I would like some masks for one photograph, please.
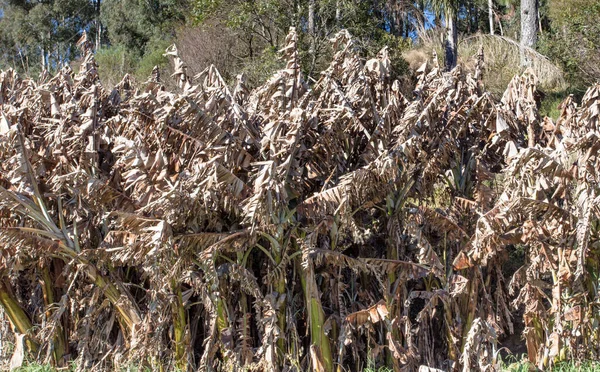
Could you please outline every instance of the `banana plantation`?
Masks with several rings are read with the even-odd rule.
[[[312,80],[303,78],[295,32],[292,28],[279,55],[286,65],[259,88],[249,89],[242,74],[229,86],[213,66],[192,77],[174,46],[166,50],[176,72],[162,77],[157,70],[143,84],[126,75],[112,90],[100,84],[91,43],[84,35],[78,44],[85,55],[77,72],[66,66],[54,76],[45,73],[37,80],[23,78],[11,69],[0,74],[0,266],[1,344],[4,370],[30,361],[62,367],[74,363],[78,370],[115,371],[133,365],[155,371],[363,371],[370,365],[398,371],[492,371],[500,368],[501,355],[519,349],[537,368],[546,369],[563,360],[600,360],[600,85],[590,87],[580,104],[569,98],[561,104],[558,120],[540,116],[537,77],[529,70],[513,78],[500,100],[485,91],[481,78],[486,74],[484,50],[474,57],[473,70],[440,68],[435,56],[420,68],[410,95],[391,79],[388,49],[365,61],[348,31],[340,31],[332,40],[333,57],[328,67]]]

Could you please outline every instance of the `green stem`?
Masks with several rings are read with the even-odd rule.
[[[114,284],[110,283],[101,275],[97,271],[95,267],[91,265],[86,265],[86,273],[97,287],[102,289],[105,296],[117,310],[121,319],[129,332],[129,333],[133,333],[135,326],[141,323],[141,319],[136,305],[126,295],[121,293]]]
[[[113,283],[109,282],[107,278],[100,274],[94,265],[61,242],[58,246],[62,248],[60,257],[65,261],[72,259],[84,266],[84,271],[88,277],[98,288],[102,289],[104,295],[117,310],[120,316],[119,320],[126,328],[125,333],[133,334],[136,326],[142,322],[139,309],[126,292],[122,293]]]
[[[324,320],[324,314],[317,287],[312,262],[310,262],[305,269],[299,262],[299,264],[302,268],[301,283],[304,292],[308,310],[308,327],[310,332],[311,342],[311,349],[315,350],[316,356],[321,364],[325,372],[333,372],[333,361],[329,339],[323,330]]]
[[[229,324],[227,312],[226,303],[221,296],[218,296],[216,301],[217,303],[217,328],[218,332],[221,336],[229,329]],[[227,348],[231,345],[225,345],[222,341],[221,344],[223,360],[224,364],[226,365],[229,358],[227,356]]]
[[[33,325],[28,316],[11,294],[4,282],[0,279],[0,303],[8,316],[14,328],[20,333],[26,335],[26,344],[29,351],[33,353],[37,353],[39,346],[31,337],[31,333],[33,332]]]
[[[242,291],[240,301],[240,310],[242,315],[241,332],[242,344],[250,347],[246,343],[251,341],[250,329],[251,325],[249,320],[251,316],[249,312],[248,299],[247,295]],[[246,365],[252,363],[252,353],[247,353],[248,349],[242,347],[240,353],[240,358],[242,365]],[[239,265],[245,268],[248,256],[241,252],[237,252],[237,260]],[[249,252],[253,249],[251,248],[247,251]]]
[[[42,289],[45,305],[47,309],[46,314],[47,319],[52,318],[52,313],[49,308],[53,304],[55,303],[54,293],[54,289],[52,286],[52,281],[48,267],[45,265],[41,267],[42,283]],[[60,322],[55,331],[54,340],[53,355],[56,365],[62,366],[63,362],[63,358],[66,350],[66,341],[65,341],[63,328]]]
[[[386,302],[390,309],[391,319],[395,316],[397,311],[397,307],[394,298],[394,285],[397,278],[396,274],[394,270],[390,270],[388,273],[388,289],[386,295]],[[398,370],[398,362],[391,351],[392,350],[386,350],[386,364],[389,366],[394,366],[394,371]],[[399,259],[397,250],[394,244],[387,244],[387,256],[385,257],[395,260]],[[391,328],[391,335],[392,339],[397,339],[398,336],[397,331],[390,327]],[[390,332],[390,330],[386,331]]]
[[[175,359],[176,367],[181,371],[186,371],[188,368],[187,356],[188,346],[188,340],[186,340],[185,333],[187,325],[186,313],[183,302],[182,295],[181,286],[177,284],[175,280],[172,280],[171,286],[176,298],[173,304],[173,322],[175,346]]]
[[[472,271],[472,275],[469,286],[469,295],[467,309],[467,315],[465,324],[463,328],[462,340],[461,349],[461,355],[464,351],[464,349],[466,342],[468,333],[474,320],[477,306],[478,282],[477,268]]]
[[[278,355],[283,359],[286,353],[286,339],[285,335],[286,327],[286,301],[284,300],[281,304],[278,310],[277,318],[278,326],[280,330],[280,336],[277,340]],[[281,275],[278,275],[277,281],[275,285],[275,289],[280,296],[284,296],[286,292],[286,286],[284,270],[280,270]],[[279,265],[282,261],[281,257],[276,257],[277,265]]]

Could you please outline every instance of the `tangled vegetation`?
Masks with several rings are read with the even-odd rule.
[[[351,36],[343,30],[333,38],[334,60],[310,87],[303,79],[298,60],[296,33],[292,28],[280,53],[287,65],[263,85],[249,92],[242,75],[231,90],[213,66],[192,78],[174,46],[167,51],[175,66],[176,91],[166,91],[157,72],[139,89],[128,75],[111,91],[100,85],[91,45],[85,36],[78,42],[85,55],[78,74],[66,67],[54,76],[43,75],[39,80],[23,79],[10,69],[0,74],[0,304],[16,335],[12,366],[20,365],[25,358],[62,366],[74,360],[79,369],[112,370],[134,363],[157,370],[355,371],[386,366],[396,371],[416,371],[421,366],[446,370],[493,370],[499,366],[499,348],[512,333],[521,336],[531,363],[543,368],[565,360],[599,360],[600,170],[600,86],[590,87],[579,106],[570,98],[563,102],[559,119],[539,118],[537,80],[529,71],[513,79],[499,103],[481,85],[485,57],[479,52],[474,74],[439,69],[436,60],[421,67],[412,98],[401,95],[399,83],[390,79],[388,50],[365,62],[358,56]]]

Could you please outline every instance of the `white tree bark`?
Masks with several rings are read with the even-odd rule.
[[[493,4],[493,0],[488,0],[488,14],[489,18],[490,34],[493,35],[494,35],[495,32],[494,27],[494,23]]]
[[[456,25],[456,15],[446,13],[446,26],[447,34],[445,44],[446,70],[450,71],[455,67],[457,63],[457,51],[458,37]]]
[[[531,58],[526,50],[529,48],[533,48],[537,42],[538,20],[538,0],[521,0],[521,38],[520,42],[521,46],[520,54],[521,64],[524,68],[531,65]]]
[[[309,1],[308,12],[308,31],[310,35],[314,37],[315,33],[315,14],[316,0],[311,0]]]
[[[308,30],[310,41],[310,48],[309,52],[312,56],[313,64],[314,65],[316,57],[316,39],[315,20],[315,16],[316,0],[309,0],[308,13]]]
[[[44,39],[42,36],[42,43],[40,47],[41,51],[41,65],[42,71],[47,70],[46,65],[47,67],[47,63],[46,59],[47,53],[46,49],[44,45]]]
[[[102,25],[100,19],[101,0],[96,0],[95,5],[96,17],[95,15],[96,34],[95,49],[98,50],[100,49],[101,43],[102,29]]]

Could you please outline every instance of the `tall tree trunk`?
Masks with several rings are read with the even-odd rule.
[[[298,29],[300,25],[300,19],[302,15],[301,12],[300,0],[294,0],[293,5],[293,7],[292,26]]]
[[[467,16],[466,29],[467,34],[471,34],[472,33],[471,29],[472,31],[472,7],[468,4],[466,7]]]
[[[425,29],[425,21],[426,23],[425,14],[425,3],[423,0],[419,0],[418,3],[419,12],[417,16],[419,27],[422,27],[424,31]]]
[[[308,13],[308,32],[311,38],[314,40],[315,34],[315,16],[316,0],[309,0]],[[315,42],[313,41],[312,40],[311,44]]]
[[[538,0],[521,0],[521,41],[520,58],[522,67],[526,67],[531,65],[531,58],[526,48],[533,48],[537,40],[537,34],[538,24],[537,20],[538,16]]]
[[[475,20],[474,21],[476,26],[477,32],[481,32],[480,15],[480,11],[479,7],[475,6],[475,12],[474,16]]]
[[[316,63],[316,37],[315,20],[316,4],[316,0],[309,0],[308,13],[308,30],[310,41],[310,47],[309,52],[311,59],[310,71],[309,75],[312,74],[314,67]]]
[[[495,32],[494,27],[494,23],[493,4],[493,0],[488,0],[488,13],[490,30],[490,34],[493,35],[494,35]]]
[[[41,69],[42,71],[46,70],[46,57],[45,59],[46,54],[46,50],[44,46],[44,38],[42,35],[42,42],[40,46],[41,60]]]
[[[446,17],[446,26],[447,34],[445,44],[446,70],[450,71],[456,66],[457,60],[457,51],[458,37],[456,25],[456,15],[449,12],[447,12]]]
[[[95,21],[96,29],[96,42],[95,49],[98,50],[100,49],[101,43],[102,29],[102,25],[100,20],[101,0],[96,0],[95,5],[96,17]]]
[[[341,0],[336,0],[336,10],[335,14],[336,26],[339,28],[341,24]]]
[[[502,26],[502,22],[500,18],[497,19],[498,23],[501,37],[502,36],[504,36],[503,28]]]
[[[22,49],[22,48],[18,46],[17,48],[18,52],[21,62],[23,70],[24,71],[28,74],[28,65],[26,68],[25,61],[25,60],[23,56]]]

